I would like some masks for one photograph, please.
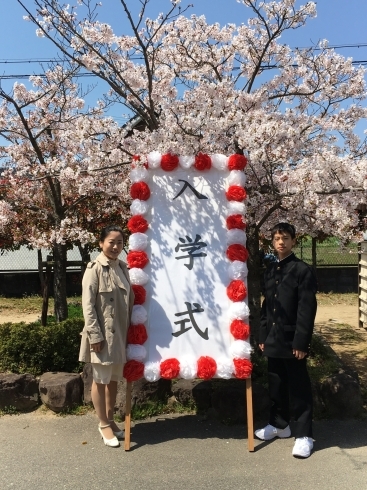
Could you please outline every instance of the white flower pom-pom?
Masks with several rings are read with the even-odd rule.
[[[161,162],[161,158],[162,156],[160,152],[156,151],[152,151],[147,155],[147,159],[149,168],[154,169],[156,169],[160,167]]]
[[[236,229],[232,229],[228,230],[227,235],[227,243],[228,245],[237,244],[246,245],[246,235],[245,231],[238,229],[234,228]]]
[[[149,179],[149,174],[148,170],[144,167],[142,165],[131,170],[130,175],[130,179],[132,183],[141,182],[139,181],[147,182]]]
[[[231,280],[244,280],[248,275],[248,268],[246,263],[241,261],[233,261],[228,268],[228,275]]]
[[[242,202],[233,201],[229,201],[228,203],[227,214],[228,216],[236,214],[239,214],[246,215],[246,205]]]
[[[135,360],[141,362],[146,358],[147,352],[144,346],[136,344],[128,344],[126,350],[127,361],[128,360]]]
[[[160,378],[160,367],[159,362],[149,362],[145,364],[144,369],[144,376],[147,381],[152,382],[158,381]]]
[[[230,352],[233,358],[236,359],[250,359],[250,355],[252,351],[252,349],[250,343],[246,341],[240,340],[236,340],[231,344],[230,348]]]
[[[234,185],[242,186],[244,187],[246,183],[246,175],[240,170],[232,170],[229,175],[227,181],[229,186]]]
[[[134,305],[132,309],[131,320],[131,324],[135,325],[145,323],[147,319],[147,310],[141,305]]]
[[[180,156],[179,159],[179,164],[182,168],[187,169],[191,168],[193,165],[195,161],[195,157],[191,155],[192,156]]]
[[[229,312],[229,317],[230,321],[232,321],[236,319],[239,319],[243,320],[249,317],[249,309],[246,303],[244,302],[234,302],[230,305]]]
[[[213,167],[218,170],[226,170],[228,165],[228,157],[222,154],[212,154],[210,156],[212,164]]]
[[[146,214],[149,208],[149,207],[146,201],[138,200],[140,199],[137,199],[133,200],[131,205],[130,208],[132,215],[142,215]]]
[[[133,268],[129,270],[129,272],[130,280],[133,285],[144,285],[148,282],[149,278],[149,277],[142,269],[138,268]]]
[[[233,360],[228,358],[221,358],[216,361],[217,365],[217,369],[216,373],[220,378],[225,379],[229,379],[231,378],[233,373],[234,373],[234,367]]]
[[[185,358],[181,359],[180,360],[180,377],[187,380],[196,378],[197,372],[197,362],[194,357],[192,357],[186,356]]]
[[[148,238],[146,234],[137,232],[139,233],[133,233],[129,238],[129,250],[140,251],[144,250],[147,246],[148,242]]]

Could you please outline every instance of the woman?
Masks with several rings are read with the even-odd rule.
[[[122,379],[123,366],[126,361],[126,337],[134,299],[134,295],[130,285],[129,275],[125,263],[117,259],[123,248],[123,236],[121,227],[111,225],[102,230],[99,244],[102,251],[95,260],[89,263],[84,274],[82,285],[82,302],[85,325],[83,329],[79,360],[92,363],[93,379],[91,394],[93,404],[99,420],[98,429],[106,446],[119,447],[119,440],[124,438],[124,433],[116,424],[113,419],[117,390],[117,381]]]

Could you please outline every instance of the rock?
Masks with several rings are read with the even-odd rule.
[[[324,404],[326,412],[332,417],[340,419],[346,419],[359,416],[363,408],[363,403],[361,391],[358,379],[346,372],[339,372],[339,373],[329,377],[322,382],[320,388],[320,395]]]
[[[10,374],[0,373],[0,409],[3,409],[13,407],[17,410],[22,411],[27,411],[32,410],[37,407],[39,403],[38,382],[34,376],[30,374]]]
[[[90,404],[92,403],[91,394],[91,389],[93,380],[92,367],[91,363],[85,363],[83,367],[83,371],[81,375],[82,380],[84,389],[83,390],[84,393],[83,398],[85,404]]]
[[[185,406],[190,406],[195,402],[193,394],[193,390],[195,386],[203,382],[199,380],[191,380],[179,379],[174,381],[172,385],[172,392],[175,397],[179,403]]]
[[[54,372],[49,372],[44,374],[40,377],[39,388],[42,403],[55,412],[59,412],[65,409],[73,407],[75,405],[81,405],[83,400],[83,393],[84,387],[82,379],[80,375],[76,373]]]
[[[199,381],[195,386],[194,384],[192,391],[192,395],[195,401],[198,414],[202,414],[208,411],[211,407],[212,384],[211,381]]]

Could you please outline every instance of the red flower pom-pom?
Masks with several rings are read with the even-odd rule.
[[[132,185],[130,189],[130,194],[132,198],[133,199],[137,199],[145,201],[149,199],[150,195],[150,189],[148,185],[144,182],[137,182],[133,184]]]
[[[146,329],[144,325],[145,324],[137,324],[135,325],[130,325],[130,326],[127,333],[127,343],[130,344],[137,344],[141,345],[145,343],[148,337]]]
[[[235,302],[242,301],[244,300],[247,295],[247,289],[243,281],[239,280],[234,280],[228,285],[227,290],[227,295],[231,301]]]
[[[196,169],[201,171],[208,170],[211,168],[211,158],[206,154],[200,153],[195,156],[195,161],[194,165]]]
[[[246,227],[246,223],[245,223],[243,215],[239,214],[234,214],[236,215],[231,215],[227,217],[226,222],[227,228],[230,229],[239,229],[244,230]]]
[[[139,233],[137,232],[144,233],[148,228],[148,223],[143,216],[139,215],[135,215],[130,218],[127,224],[128,230],[132,233]]]
[[[241,186],[235,185],[231,185],[233,186],[229,186],[228,191],[227,189],[226,194],[227,200],[232,201],[240,201],[238,202],[245,200],[247,196],[246,190]]]
[[[160,374],[163,379],[170,379],[177,378],[179,374],[180,369],[180,365],[178,360],[174,358],[171,358],[161,362],[160,367]]]
[[[249,336],[250,332],[250,328],[248,324],[238,319],[234,319],[236,320],[233,320],[230,326],[230,331],[233,336],[236,340],[246,340]]]
[[[134,305],[142,305],[146,300],[146,291],[144,287],[140,285],[132,285],[132,287],[134,294]]]
[[[229,157],[228,162],[228,169],[231,170],[243,170],[246,166],[248,162],[246,157],[243,155],[238,154],[234,154]]]
[[[243,245],[237,244],[232,244],[227,248],[226,255],[229,260],[234,261],[239,261],[246,262],[248,258],[248,251]]]
[[[198,378],[203,379],[211,379],[215,374],[217,369],[217,365],[214,359],[208,356],[202,356],[198,359],[197,366],[198,366],[197,373]]]
[[[177,168],[177,167],[179,163],[179,157],[176,155],[170,154],[166,154],[161,156],[161,168],[166,171],[171,171]]]
[[[252,372],[253,365],[252,365],[251,361],[250,361],[246,359],[233,359],[233,361],[235,368],[235,373],[236,378],[242,379],[246,379],[250,377]]]
[[[127,261],[129,268],[143,268],[149,263],[149,259],[147,255],[144,251],[130,251],[127,256]]]
[[[144,364],[138,361],[134,360],[129,360],[124,366],[123,371],[123,375],[126,379],[128,381],[136,381],[142,378],[144,374]]]

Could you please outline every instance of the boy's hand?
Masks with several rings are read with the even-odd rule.
[[[259,347],[261,351],[264,351],[264,344],[258,344]]]
[[[293,353],[296,359],[300,360],[304,358],[307,354],[307,352],[297,351],[299,350],[293,350]]]

